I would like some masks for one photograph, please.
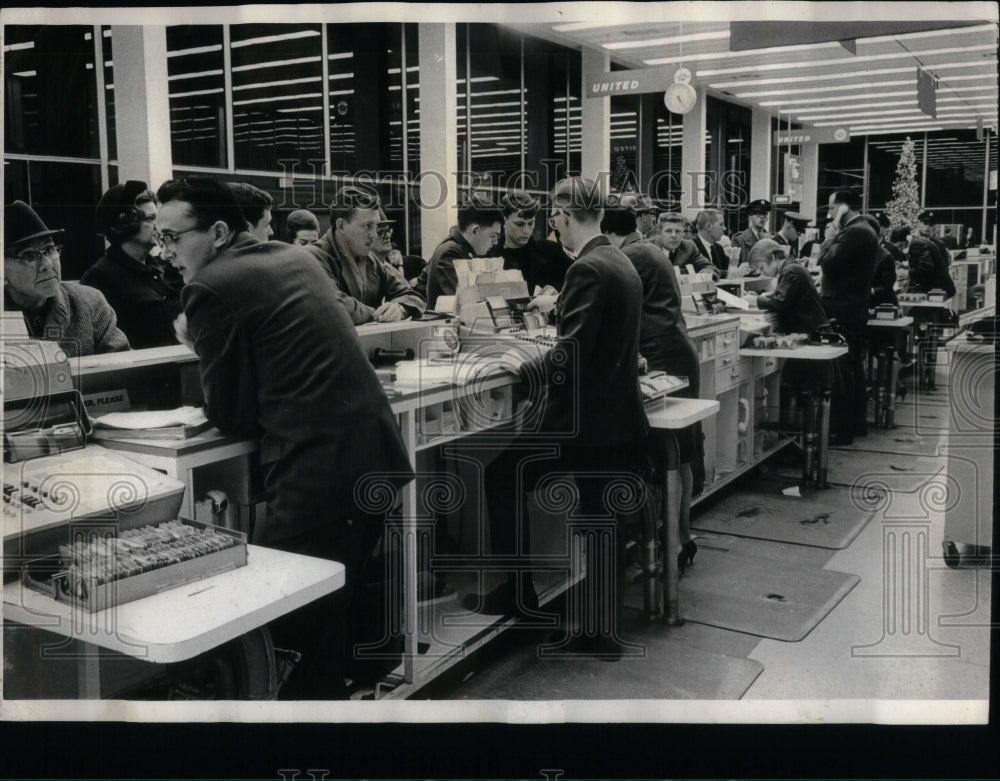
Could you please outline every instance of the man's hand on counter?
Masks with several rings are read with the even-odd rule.
[[[402,321],[406,316],[406,310],[400,305],[393,302],[385,302],[373,312],[373,320],[377,322],[395,322]]]
[[[179,343],[184,345],[194,353],[194,344],[188,333],[188,326],[185,313],[181,312],[174,321],[174,333]]]

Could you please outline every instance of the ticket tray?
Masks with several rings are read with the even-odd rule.
[[[209,529],[219,534],[233,538],[236,543],[227,548],[108,582],[98,584],[95,578],[80,579],[77,583],[78,589],[74,590],[70,582],[70,575],[58,554],[37,558],[24,563],[21,568],[21,580],[26,587],[45,594],[58,601],[67,602],[94,613],[122,604],[140,599],[245,566],[247,562],[246,534],[237,531],[186,519],[178,519],[184,524],[200,529]]]

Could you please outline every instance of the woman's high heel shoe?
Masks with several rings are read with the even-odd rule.
[[[684,544],[677,556],[677,561],[679,574],[683,575],[687,566],[692,564],[698,548],[693,540]]]

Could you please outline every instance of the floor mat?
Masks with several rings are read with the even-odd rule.
[[[691,523],[692,527],[699,530],[834,549],[845,549],[871,519],[881,504],[877,501],[854,500],[848,490],[843,488],[802,490],[802,496],[784,496],[776,490],[766,491],[759,487],[754,491],[741,491],[730,495],[706,508],[699,507]]]
[[[701,551],[680,582],[680,612],[687,620],[784,641],[801,641],[861,579],[856,575],[818,568],[804,567],[712,549]]]
[[[935,456],[939,454],[941,445],[945,439],[942,435],[947,432],[927,429],[920,433],[916,433],[910,428],[899,428],[892,430],[879,430],[869,429],[868,436],[855,439],[852,445],[841,447],[831,446],[828,451],[831,455],[835,452],[858,451]]]
[[[853,449],[829,450],[828,469],[828,480],[835,485],[848,486],[859,485],[876,481],[886,485],[892,490],[909,493],[917,490],[944,470],[944,458],[905,454],[887,453]],[[773,468],[774,473],[784,478],[793,479],[800,478],[801,468],[780,465]]]
[[[488,667],[471,675],[456,689],[448,694],[448,699],[541,701],[546,700],[614,699],[739,699],[763,670],[763,666],[754,660],[716,653],[685,642],[685,627],[668,627],[661,623],[650,623],[628,611],[633,618],[626,622],[625,639],[640,646],[642,655],[624,657],[615,663],[587,657],[539,658],[539,647],[552,641],[549,634],[535,633]]]

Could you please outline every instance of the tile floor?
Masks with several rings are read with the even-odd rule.
[[[941,554],[945,518],[927,499],[929,487],[944,476],[941,446],[947,442],[947,366],[939,365],[936,394],[917,394],[911,377],[905,402],[897,403],[897,428],[890,431],[872,429],[868,437],[857,439],[851,450],[871,456],[841,459],[841,472],[831,475],[835,491],[849,491],[852,482],[876,471],[911,469],[914,462],[920,465],[888,495],[889,500],[847,548],[837,551],[741,538],[745,554],[803,562],[858,575],[862,581],[800,642],[783,642],[692,623],[662,631],[679,634],[686,646],[758,661],[764,668],[739,698],[745,702],[859,700],[853,717],[861,721],[879,720],[881,711],[872,701],[957,701],[957,712],[985,713],[989,690],[990,569],[983,566],[946,567]],[[500,652],[485,650],[449,680],[419,696],[446,699],[517,699],[521,690],[510,678],[510,654],[522,654],[519,669],[533,661],[525,641],[507,637]],[[551,688],[563,698],[604,698],[615,675],[616,664],[597,665],[593,675],[605,680],[591,689],[567,668],[564,682],[560,666],[551,666]],[[957,713],[942,702],[940,715],[931,703],[912,718],[948,721]],[[623,697],[635,697],[636,685],[632,679]],[[922,456],[914,460],[912,447],[918,442]],[[650,691],[672,690],[657,681]],[[569,680],[577,680],[577,689],[566,689]],[[859,474],[842,474],[849,467]],[[733,697],[719,690],[715,696]]]

